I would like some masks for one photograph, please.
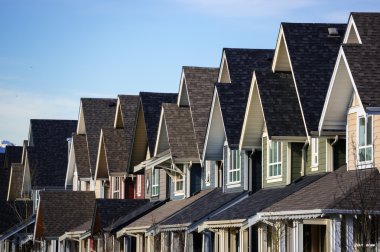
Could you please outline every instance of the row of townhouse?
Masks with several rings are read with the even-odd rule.
[[[7,147],[5,154],[0,154],[0,251],[125,251],[265,251],[380,251],[379,206],[380,178],[376,163],[380,156],[376,149],[379,144],[380,125],[379,113],[380,13],[351,13],[347,24],[323,23],[281,23],[275,49],[223,49],[219,68],[197,67],[182,67],[178,93],[156,93],[142,92],[138,95],[119,95],[117,99],[81,98],[78,120],[31,120],[28,139],[22,147]]]

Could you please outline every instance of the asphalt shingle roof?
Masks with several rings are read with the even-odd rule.
[[[159,123],[161,108],[161,103],[175,103],[177,99],[177,93],[158,93],[144,92],[140,92],[140,98],[144,116],[145,124],[147,135],[149,151],[151,156],[154,156],[154,152],[157,134]]]
[[[199,157],[201,157],[203,150],[206,135],[208,119],[211,108],[214,88],[214,85],[218,78],[219,68],[193,67],[184,66],[183,69],[186,81],[187,92],[189,98],[192,117],[193,124],[198,148],[199,153]]]
[[[127,228],[148,228],[153,225],[158,224],[170,216],[174,214],[178,211],[191,204],[205,195],[211,191],[209,190],[204,190],[193,196],[182,200],[174,201],[170,201],[152,211],[140,218],[128,225]]]
[[[302,23],[282,23],[285,38],[296,83],[300,101],[304,115],[308,132],[317,130],[325,99],[340,46],[343,40],[346,24],[338,24],[334,23],[330,24]],[[329,36],[328,28],[337,28],[340,36]]]
[[[366,193],[370,197],[375,196],[373,203],[376,210],[380,210],[380,196],[378,196],[380,191],[380,177],[378,171],[374,169],[363,169],[352,171],[347,171],[346,165],[337,170],[328,174],[317,181],[295,192],[289,196],[263,210],[263,212],[290,211],[310,210],[319,209],[353,209],[358,198],[358,193],[364,193],[358,190],[358,186],[369,186],[367,190],[365,187],[365,194],[361,195],[361,200]],[[372,181],[372,183],[370,179],[376,179]]]
[[[274,73],[271,71],[255,71],[257,83],[264,114],[267,129],[269,136],[306,136],[306,134],[301,112],[292,75],[289,73]]]
[[[344,44],[343,49],[359,94],[361,100],[365,108],[370,107],[380,107],[380,73],[377,68],[380,64],[380,46],[379,42],[380,38],[380,13],[352,13],[353,18],[360,36],[362,44]]]
[[[90,178],[91,176],[91,172],[90,168],[88,152],[86,135],[78,135],[74,132],[73,137],[74,153],[75,157],[76,167],[77,169],[78,177],[83,178]]]
[[[175,163],[175,159],[199,159],[196,142],[195,135],[193,128],[192,120],[189,107],[178,107],[177,104],[171,103],[163,103],[162,105],[163,109],[168,138],[169,146],[171,154]]]
[[[85,125],[87,141],[88,152],[91,171],[91,174],[95,174],[97,157],[98,151],[101,128],[104,127],[113,127],[115,118],[117,99],[95,98],[81,98],[81,102],[82,106]]]
[[[93,222],[92,231],[93,235],[94,234],[100,231],[116,222],[120,217],[125,215],[143,206],[149,202],[149,199],[96,199],[94,216],[96,225],[95,226]]]
[[[237,193],[223,193],[223,188],[216,188],[204,196],[197,200],[188,207],[178,212],[161,223],[160,225],[173,225],[186,224],[190,225],[198,221],[214,211],[232,201],[242,194],[241,192]]]
[[[314,175],[306,176],[296,181],[291,184],[284,187],[262,189],[251,195],[247,198],[243,200],[235,205],[210,218],[211,221],[218,220],[229,220],[246,219],[255,215],[259,212],[277,202],[298,191],[308,185],[316,181],[325,175],[321,174],[319,175]],[[297,207],[299,206],[297,202]]]
[[[226,56],[229,72],[230,74],[231,84],[218,83],[216,86],[219,97],[224,125],[228,143],[230,147],[237,147],[239,144],[244,118],[245,111],[251,83],[253,71],[258,70],[269,70],[271,67],[271,63],[273,56],[273,50],[263,49],[236,49],[226,48],[224,49]]]
[[[6,169],[10,169],[12,164],[13,163],[17,163],[21,162],[22,156],[23,147],[21,146],[6,146],[5,151],[5,159],[4,168]]]
[[[78,223],[83,223],[92,218],[94,209],[95,199],[95,192],[71,191],[40,191],[40,201],[38,218],[36,221],[37,229],[36,233],[43,237],[58,237],[78,226]]]
[[[64,187],[68,160],[68,144],[67,139],[71,137],[73,132],[75,132],[77,125],[77,120],[40,120],[32,119],[30,122],[30,138],[29,142],[32,146],[27,147],[27,155],[29,163],[32,187]]]
[[[11,172],[9,184],[9,200],[14,200],[17,198],[21,197],[22,186],[24,169],[24,165],[20,163],[13,163],[11,168]]]
[[[127,145],[126,136],[126,130],[124,129],[106,128],[102,128],[104,144],[107,161],[107,165],[109,174],[114,173],[119,173],[127,171],[129,154],[130,154],[130,146]]]

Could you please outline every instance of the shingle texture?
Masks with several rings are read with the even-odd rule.
[[[78,226],[79,223],[83,223],[92,218],[94,209],[95,199],[95,192],[67,191],[40,191],[40,202],[37,222],[36,232],[40,237],[36,237],[37,239],[41,237],[59,237],[68,231]]]
[[[320,209],[346,209],[351,210],[360,204],[359,199],[363,200],[368,208],[369,209],[380,210],[380,198],[379,194],[380,190],[380,177],[378,171],[374,169],[367,169],[352,171],[347,171],[345,165],[337,170],[323,177],[317,181],[305,187],[286,198],[263,210],[263,212],[290,211],[294,211]]]
[[[30,169],[31,181],[32,187],[64,187],[68,160],[68,144],[67,139],[71,137],[73,132],[75,132],[77,125],[77,120],[38,120],[32,119],[30,122],[30,136],[29,143],[30,145],[27,149],[27,155]]]
[[[91,177],[91,172],[90,168],[88,152],[86,135],[78,135],[74,132],[73,137],[74,153],[75,157],[76,167],[78,175],[78,177],[83,178],[87,178]]]
[[[218,214],[209,219],[212,220],[227,220],[246,219],[255,215],[259,212],[277,202],[298,191],[308,185],[316,181],[321,178],[325,174],[317,175],[307,176],[289,185],[284,187],[274,188],[262,189],[255,193],[251,195],[246,199],[227,209],[219,214]]]
[[[380,64],[380,46],[379,42],[380,38],[380,13],[352,13],[353,18],[357,28],[362,44],[344,44],[343,49],[361,100],[363,105],[365,108],[372,107],[380,107],[380,73],[377,68]]]
[[[300,101],[305,119],[308,132],[318,130],[318,125],[321,115],[325,99],[339,49],[344,36],[346,24],[325,24],[291,23],[282,23],[285,38],[296,83]],[[340,36],[329,36],[328,29],[332,27],[337,28],[339,32]]]
[[[161,223],[160,225],[173,225],[188,224],[188,226],[198,221],[214,211],[232,201],[243,193],[223,193],[222,188],[217,188],[207,194],[201,198],[196,201],[188,207],[178,212]]]
[[[5,153],[5,159],[4,168],[6,169],[10,169],[12,164],[13,163],[17,163],[21,162],[22,157],[22,153],[23,147],[21,146],[6,146]]]
[[[267,130],[269,136],[306,136],[306,134],[301,112],[292,75],[289,73],[274,73],[270,71],[256,71],[255,73],[261,102],[264,114]]]
[[[231,82],[231,84],[224,84],[220,83],[216,84],[218,94],[221,108],[224,125],[228,143],[230,147],[237,147],[239,143],[241,133],[243,124],[245,111],[251,83],[253,71],[258,70],[269,70],[271,66],[271,62],[273,57],[273,50],[261,49],[237,49],[225,48],[224,51],[226,56]]]
[[[177,104],[171,103],[163,103],[162,106],[163,107],[165,124],[164,127],[166,126],[170,151],[174,161],[174,163],[176,159],[199,159],[194,131],[189,107],[178,107]]]
[[[158,93],[144,92],[140,92],[140,98],[144,116],[145,124],[147,135],[149,151],[151,156],[154,156],[154,152],[157,134],[159,121],[160,117],[161,105],[163,103],[175,103],[177,99],[177,93]]]
[[[17,198],[21,197],[22,184],[24,169],[24,165],[20,163],[13,163],[11,167],[11,172],[9,184],[9,200],[13,201],[14,200]]]
[[[205,139],[207,127],[208,119],[212,103],[212,98],[214,89],[214,85],[218,78],[219,68],[191,67],[183,67],[183,69],[186,81],[186,86],[189,99],[193,124],[199,153],[199,157],[201,157],[203,150]]]
[[[107,161],[107,165],[109,174],[116,173],[122,173],[127,171],[129,154],[130,154],[130,146],[127,145],[126,136],[126,129],[102,128],[105,151]]]
[[[193,196],[182,200],[174,201],[170,201],[133,222],[126,227],[129,228],[148,228],[153,225],[158,224],[170,216],[174,214],[178,211],[191,204],[205,195],[211,191],[209,190],[204,190]]]
[[[137,209],[138,208],[143,206],[150,201],[146,199],[97,199],[96,201],[95,210],[94,214],[95,222],[92,227],[92,233],[94,234],[100,231],[116,222],[120,217],[125,215]]]
[[[91,171],[91,174],[95,174],[97,157],[98,148],[100,136],[101,128],[104,127],[112,127],[114,124],[115,116],[117,101],[116,99],[94,98],[81,98],[81,104],[84,118],[86,133],[89,159]]]

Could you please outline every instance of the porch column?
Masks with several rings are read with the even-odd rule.
[[[125,236],[123,237],[124,241],[124,252],[131,252],[131,237],[129,236]]]
[[[333,217],[330,222],[331,237],[330,241],[331,247],[331,251],[334,252],[341,252],[341,219],[337,217]]]
[[[294,243],[293,248],[294,246],[295,251],[302,252],[303,252],[303,223],[299,221],[294,221],[293,223],[294,227],[293,231],[294,233],[293,235],[294,239]]]
[[[278,229],[279,243],[279,252],[286,252],[286,225],[282,223],[280,225],[279,231]]]
[[[245,229],[245,230],[240,229],[239,232],[240,233],[239,245],[240,249],[239,252],[248,252],[249,250],[249,229]]]
[[[353,252],[354,250],[354,244],[353,227],[353,220],[352,216],[347,216],[346,219],[346,252]]]
[[[194,251],[193,250],[193,233],[186,233],[185,231],[185,251],[190,252]]]
[[[213,251],[211,249],[211,236],[210,231],[204,231],[202,234],[203,247],[202,250],[204,252],[209,252]]]
[[[171,246],[171,251],[180,251],[179,236],[177,232],[171,232],[172,237]]]
[[[161,232],[161,251],[164,252],[168,252],[170,248],[170,232]]]

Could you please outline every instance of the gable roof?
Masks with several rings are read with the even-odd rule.
[[[194,130],[200,159],[203,152],[204,143],[206,134],[207,126],[208,119],[212,103],[212,98],[214,89],[214,85],[217,80],[218,76],[219,68],[199,67],[194,67],[185,66],[183,69],[183,73],[185,77],[185,83],[187,91]]]
[[[89,178],[91,177],[91,173],[88,152],[86,135],[79,135],[75,133],[74,133],[72,137],[73,137],[72,141],[73,141],[75,160],[75,163],[78,175],[78,177],[83,178]]]
[[[213,212],[217,211],[218,209],[232,201],[233,201],[240,196],[246,193],[224,193],[222,188],[216,188],[204,196],[197,200],[188,207],[181,210],[164,221],[159,224],[160,228],[163,229],[166,227],[180,227],[185,229],[194,224]]]
[[[301,112],[292,76],[288,73],[274,73],[270,71],[255,71],[255,75],[260,96],[260,99],[266,123],[267,132],[269,136],[306,136],[306,135]]]
[[[123,127],[133,134],[133,133],[135,129],[137,116],[138,113],[139,97],[138,95],[118,95],[118,99],[120,103],[120,108],[122,115],[123,123]]]
[[[354,21],[360,37],[360,39],[363,45],[377,45],[380,37],[380,28],[379,24],[380,20],[380,13],[378,12],[352,12],[351,15]]]
[[[93,235],[101,231],[108,227],[117,221],[120,217],[125,215],[143,206],[150,201],[147,199],[96,199],[95,208],[91,230]]]
[[[32,119],[30,122],[29,144],[32,145],[27,148],[28,161],[29,165],[31,178],[31,183],[32,187],[64,187],[68,160],[68,144],[67,139],[71,137],[77,126],[77,120],[42,120]]]
[[[153,156],[154,152],[157,134],[159,123],[161,107],[161,103],[175,103],[177,98],[177,93],[160,93],[144,92],[140,92],[141,107],[143,111],[144,118],[146,130],[148,144],[148,148],[151,156]]]
[[[22,158],[22,154],[23,148],[22,146],[6,146],[5,151],[4,169],[10,169],[13,162],[14,163],[20,163]]]
[[[335,210],[357,210],[355,204],[357,204],[358,196],[363,200],[370,199],[365,196],[357,194],[362,194],[364,191],[371,200],[365,203],[368,210],[380,210],[379,197],[379,187],[380,179],[378,169],[364,169],[352,171],[347,171],[346,165],[337,170],[328,174],[315,182],[295,192],[291,195],[262,210],[263,214],[272,213],[272,215],[281,214],[281,212],[287,212],[290,216],[291,212],[297,213],[308,210],[313,211],[337,209]]]
[[[231,84],[220,83],[216,84],[216,87],[219,99],[224,125],[226,135],[229,146],[234,148],[238,147],[243,124],[245,110],[248,98],[250,85],[251,83],[253,71],[262,70],[269,70],[271,66],[271,62],[273,55],[273,50],[261,49],[228,49],[224,49],[227,60],[229,73],[231,80]]]
[[[200,159],[199,158],[193,126],[189,107],[178,107],[177,104],[171,103],[163,103],[162,106],[163,119],[161,127],[166,127],[167,134],[167,138],[173,162],[184,160],[192,160],[196,161]]]
[[[73,191],[40,191],[40,201],[37,212],[36,227],[35,225],[34,239],[38,239],[43,238],[47,239],[52,238],[56,238],[62,235],[66,232],[78,226],[78,223],[83,223],[92,218],[93,214],[95,199],[95,192]],[[75,209],[75,211],[67,211],[70,209]]]
[[[117,99],[95,98],[81,98],[81,106],[83,114],[87,141],[87,145],[90,165],[91,175],[95,173],[97,157],[100,133],[102,127],[113,127],[114,123],[116,108]]]
[[[219,221],[224,220],[228,221],[235,220],[244,220],[255,215],[262,210],[284,198],[298,191],[308,185],[316,181],[325,175],[323,174],[319,174],[317,175],[305,176],[289,185],[284,187],[270,188],[262,189],[251,195],[247,198],[243,200],[229,208],[210,218],[208,221]],[[298,202],[296,205],[299,206]]]
[[[338,52],[343,39],[346,24],[329,24],[325,23],[321,24],[313,23],[282,23],[281,26],[283,30],[289,55],[301,107],[305,121],[306,127],[309,132],[318,130],[318,125],[322,112],[324,102]],[[328,30],[331,27],[337,28],[340,36],[330,36]]]
[[[11,171],[10,171],[8,191],[7,197],[7,201],[13,201],[21,197],[22,188],[22,184],[24,169],[24,165],[20,163],[13,163],[11,167]]]

